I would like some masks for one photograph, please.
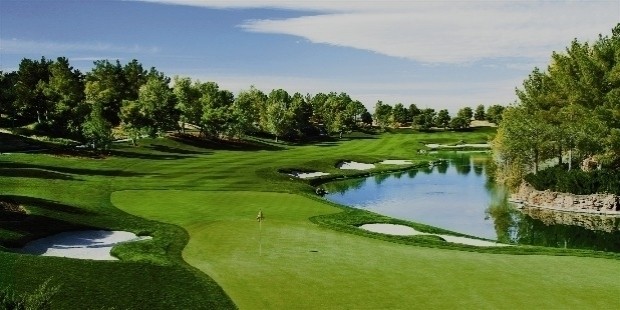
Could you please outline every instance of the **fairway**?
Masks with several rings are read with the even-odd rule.
[[[617,285],[619,263],[615,260],[556,256],[485,254],[402,245],[329,230],[312,224],[307,218],[342,211],[328,204],[294,194],[268,192],[228,191],[137,190],[114,192],[111,198],[113,204],[126,212],[149,219],[180,226],[189,233],[190,239],[182,254],[185,260],[214,279],[241,309],[359,309],[460,308],[478,309],[517,308],[611,309],[618,307],[620,290]],[[255,218],[260,208],[266,217],[261,230]],[[262,254],[258,249],[262,237]]]

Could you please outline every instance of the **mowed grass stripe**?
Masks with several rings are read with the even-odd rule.
[[[112,203],[124,211],[150,219],[181,226],[190,234],[190,240],[183,253],[184,259],[216,280],[241,309],[374,309],[447,308],[548,308],[612,309],[618,305],[618,261],[577,257],[523,256],[475,253],[401,245],[333,231],[313,225],[307,220],[311,216],[341,212],[330,205],[295,194],[240,191],[213,192],[187,191],[123,191],[112,193]],[[262,235],[255,217],[260,208],[267,218],[262,225]],[[262,241],[262,256],[259,252],[259,237]]]

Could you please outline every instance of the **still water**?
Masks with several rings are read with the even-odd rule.
[[[325,196],[328,200],[396,218],[414,221],[457,232],[507,243],[539,245],[558,247],[579,248],[620,252],[620,218],[615,217],[554,212],[537,209],[529,209],[519,210],[507,202],[508,193],[506,189],[494,183],[490,156],[485,153],[446,152],[437,156],[446,160],[437,165],[421,169],[328,183],[325,187],[329,193]]]

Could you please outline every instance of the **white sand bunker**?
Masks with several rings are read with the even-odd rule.
[[[329,173],[321,172],[293,172],[288,175],[292,175],[291,176],[303,179],[313,178],[322,176],[329,175]]]
[[[379,163],[379,164],[390,165],[410,165],[414,163],[410,160],[384,160],[380,162]]]
[[[374,232],[385,234],[394,235],[404,236],[419,235],[435,235],[440,237],[449,242],[453,243],[457,243],[475,246],[509,246],[508,244],[504,244],[488,241],[475,239],[464,237],[460,237],[448,235],[436,234],[431,234],[420,232],[410,227],[404,225],[386,224],[365,224],[359,227],[359,228]]]
[[[351,170],[367,170],[375,168],[375,164],[370,164],[362,163],[351,161],[346,161],[341,163],[336,167],[340,169]]]
[[[120,231],[90,230],[86,231],[64,232],[30,242],[24,247],[20,251],[24,253],[45,256],[67,257],[72,258],[98,260],[118,260],[110,254],[112,247],[121,243],[152,239],[152,237],[148,236],[140,237],[130,232]]]
[[[482,144],[464,144],[452,145],[432,144],[426,144],[425,146],[432,149],[443,148],[447,149],[454,148],[463,148],[467,147],[474,148],[491,148],[490,144],[486,143]]]

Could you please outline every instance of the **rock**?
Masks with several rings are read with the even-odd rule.
[[[620,196],[608,194],[577,195],[569,193],[553,192],[549,190],[539,191],[532,187],[529,183],[523,182],[516,193],[512,196],[514,200],[522,201],[525,205],[550,209],[558,209],[566,211],[575,211],[596,213],[601,212],[608,214],[615,214],[620,215]]]

